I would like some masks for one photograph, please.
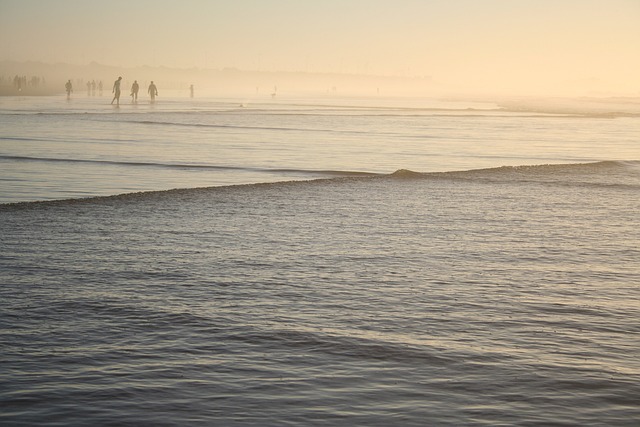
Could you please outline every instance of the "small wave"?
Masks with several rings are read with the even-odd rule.
[[[587,119],[590,118],[595,119],[636,118],[640,117],[640,113],[624,112],[620,111],[608,112],[590,112],[572,111],[532,109],[507,108],[501,111],[513,114],[518,114],[518,117],[529,117],[533,118],[546,117]]]
[[[423,177],[428,176],[428,174],[417,172],[412,171],[407,169],[400,169],[387,176],[394,178],[407,179],[419,178]]]
[[[108,160],[84,159],[55,158],[41,157],[15,156],[4,156],[0,155],[0,160],[19,161],[48,162],[71,163],[79,163],[100,164],[122,166],[167,168],[178,169],[192,169],[229,170],[259,172],[270,173],[276,173],[331,176],[375,176],[380,175],[375,173],[355,171],[299,169],[295,168],[267,168],[239,166],[175,163],[143,162],[114,161]]]
[[[228,338],[244,341],[254,345],[271,345],[278,344],[284,347],[307,353],[322,353],[337,356],[361,359],[373,359],[389,361],[420,361],[429,363],[430,365],[445,366],[454,361],[449,355],[444,355],[441,349],[425,346],[409,346],[404,343],[400,343],[389,340],[368,338],[358,336],[352,333],[348,335],[341,331],[335,330],[329,333],[307,330],[286,329],[261,332],[256,330],[253,334],[245,331],[241,334],[228,336]]]
[[[418,172],[402,169],[383,177],[393,179],[443,179],[465,181],[501,183],[533,183],[551,185],[612,188],[629,189],[635,189],[640,188],[640,161],[603,161],[588,163],[510,166],[462,171],[436,172]]]
[[[50,140],[45,138],[25,137],[14,137],[0,136],[0,140],[11,141],[48,141]]]
[[[530,113],[563,117],[586,118],[601,118],[605,119],[624,118],[636,118],[640,117],[640,103],[636,100],[613,98],[582,98],[578,99],[536,99],[503,101],[499,103],[500,107],[506,112],[523,113]]]
[[[144,125],[165,126],[199,128],[232,129],[237,130],[250,130],[267,131],[290,132],[301,132],[324,133],[355,134],[368,134],[369,131],[338,130],[330,129],[305,128],[283,127],[253,126],[228,125],[216,124],[194,123],[186,123],[148,120],[131,120],[127,123],[144,124]]]
[[[564,174],[579,174],[594,175],[602,173],[609,173],[613,171],[626,172],[631,172],[640,165],[639,161],[601,161],[597,162],[560,164],[529,165],[513,166],[506,166],[468,171],[467,173],[504,174],[536,175],[538,176]]]
[[[393,180],[442,180],[497,184],[526,183],[530,184],[636,190],[640,188],[640,161],[605,161],[588,163],[509,166],[461,171],[437,172],[418,172],[407,169],[400,169],[388,174],[357,171],[296,169],[290,168],[259,168],[231,166],[129,162],[122,162],[98,160],[35,158],[30,157],[0,156],[0,160],[5,159],[33,161],[76,162],[101,163],[128,166],[155,167],[192,169],[230,170],[272,173],[306,175],[309,179],[297,179],[289,181],[267,182],[192,188],[179,188],[163,190],[156,190],[101,196],[55,200],[17,202],[0,204],[0,209],[23,205],[86,202],[101,200],[121,199],[125,200],[136,199],[143,196],[177,194],[196,192],[236,187],[256,187],[286,185],[302,185],[312,183],[348,182],[352,180],[372,179]]]
[[[536,173],[541,174],[560,171],[571,172],[575,172],[579,171],[592,173],[600,171],[621,170],[632,170],[640,167],[640,161],[632,161],[613,160],[609,161],[605,161],[581,163],[569,163],[553,164],[531,165],[507,166],[503,166],[491,168],[475,169],[464,171],[457,171],[430,173],[430,175],[437,174],[458,174],[463,173],[472,174],[483,173],[487,174],[524,173]]]

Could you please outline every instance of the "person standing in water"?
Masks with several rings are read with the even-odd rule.
[[[155,98],[158,94],[157,88],[156,87],[153,81],[152,80],[150,86],[149,84],[148,92],[151,98],[151,103],[155,102]]]
[[[190,86],[190,97],[193,98],[194,96],[194,86],[192,83]]]
[[[112,91],[113,94],[114,92],[114,97],[111,102],[112,105],[114,103],[113,102],[117,100],[117,105],[119,105],[119,101],[121,92],[120,86],[122,78],[121,75],[114,83]]]
[[[69,81],[65,84],[65,88],[67,93],[67,97],[69,100],[70,96],[70,95],[73,91],[71,80],[67,80]]]
[[[139,89],[139,85],[137,82],[137,80],[135,80],[131,88],[131,92],[132,102],[137,102]]]

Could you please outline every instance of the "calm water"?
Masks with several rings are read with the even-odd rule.
[[[351,172],[387,174],[400,169],[428,172],[556,163],[582,163],[609,160],[633,161],[640,159],[640,102],[585,102],[575,105],[566,101],[545,104],[545,109],[534,104],[524,111],[517,105],[506,108],[493,103],[477,103],[415,99],[371,98],[301,98],[257,100],[170,99],[157,103],[122,104],[119,109],[109,105],[109,97],[79,97],[68,102],[62,97],[0,98],[0,203],[110,195],[140,191],[201,187],[330,177]]]
[[[388,99],[193,100],[109,107],[102,99],[0,98],[0,289],[0,408],[0,425],[218,425],[222,426],[345,425],[514,425],[637,426],[640,422],[640,196],[640,121],[637,103],[588,103],[525,109],[492,104]]]

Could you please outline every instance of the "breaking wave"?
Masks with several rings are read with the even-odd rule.
[[[307,183],[332,184],[366,180],[386,180],[390,181],[407,180],[456,181],[483,184],[525,184],[585,187],[613,189],[640,190],[640,161],[606,161],[589,163],[536,165],[528,166],[509,166],[461,171],[437,172],[419,172],[401,168],[390,174],[383,174],[359,171],[290,169],[284,168],[255,168],[228,166],[126,162],[116,162],[93,160],[43,159],[29,157],[22,160],[31,160],[53,162],[96,162],[128,166],[174,168],[185,168],[221,170],[241,170],[270,173],[289,173],[299,175],[308,175],[308,179],[302,178],[286,181],[245,184],[223,185],[211,187],[183,188],[164,190],[145,191],[112,195],[58,200],[34,201],[0,204],[5,207],[12,205],[27,205],[35,203],[63,203],[71,201],[85,201],[101,199],[140,197],[147,195],[171,194],[195,192],[206,190],[227,189],[238,187],[261,187],[306,185]]]

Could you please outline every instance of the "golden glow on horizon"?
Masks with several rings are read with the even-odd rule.
[[[51,2],[32,0],[0,0],[0,60],[30,60],[84,64],[92,61],[124,67],[153,66],[215,68],[235,67],[246,70],[319,72],[411,76],[431,76],[435,83],[454,91],[527,93],[596,92],[639,95],[640,88],[640,0],[411,0],[326,0],[322,1],[252,0],[222,1],[190,0],[179,1],[157,0],[122,1],[66,0]]]

